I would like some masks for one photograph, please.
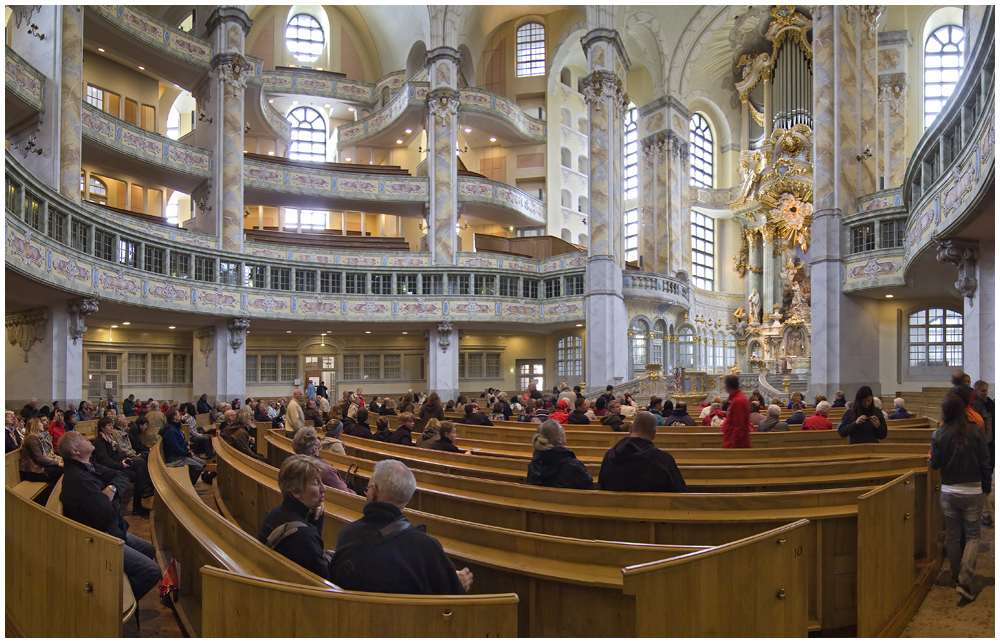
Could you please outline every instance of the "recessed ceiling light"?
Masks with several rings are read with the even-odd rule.
[[[497,138],[495,137],[490,137],[490,142],[496,142],[497,140]]]
[[[268,101],[269,103],[273,103],[274,101],[273,99],[269,99]]]
[[[292,332],[289,330],[285,330],[287,331],[285,332],[290,334]]]
[[[118,328],[118,325],[112,325],[109,327],[114,328]]]
[[[365,331],[365,334],[371,334],[371,331]]]
[[[325,109],[326,108],[330,108],[332,106],[329,104],[324,104]]]
[[[404,130],[404,133],[408,134],[412,133],[412,129],[410,128],[408,128]]]
[[[576,327],[583,327],[583,324],[576,324]]]
[[[122,325],[126,325],[124,326],[130,325],[130,322],[123,322]]]
[[[888,298],[892,298],[895,296],[891,294],[886,294],[885,297]]]
[[[144,67],[140,65],[136,66],[141,70],[145,70],[145,67]]]
[[[103,53],[104,51],[105,53],[105,49],[100,47],[98,47],[98,51]]]
[[[324,336],[328,333],[323,332],[325,333],[321,333],[321,336]]]
[[[176,88],[180,88],[180,86],[175,83],[174,85]]]
[[[176,329],[176,326],[168,326],[168,329]]]
[[[467,133],[471,133],[472,129],[470,128],[466,128],[463,130]]]
[[[274,152],[272,151],[270,151],[269,150],[268,155],[274,155]]]
[[[352,161],[352,158],[350,157],[346,157],[345,160],[346,161],[348,162]]]
[[[408,332],[406,331],[402,331],[403,336],[404,335],[408,334]]]
[[[401,139],[397,139],[396,143],[398,144],[402,144],[403,142],[403,140]]]

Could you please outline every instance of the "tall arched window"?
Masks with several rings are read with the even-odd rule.
[[[174,225],[177,225],[179,221],[179,201],[181,194],[180,192],[175,190],[167,203],[166,210],[166,214],[167,222]]]
[[[666,332],[666,323],[661,319],[654,323],[652,346],[652,362],[664,365],[664,354],[663,349]]]
[[[102,180],[91,174],[89,182],[89,194],[85,200],[103,205],[107,204],[108,189],[106,183]],[[81,193],[84,194],[83,177],[81,174]]]
[[[295,58],[301,62],[313,62],[317,60],[322,52],[325,44],[325,35],[322,27],[315,17],[305,14],[298,14],[289,20],[285,31],[286,45]]]
[[[643,319],[637,319],[632,322],[630,329],[632,336],[631,341],[632,363],[634,372],[644,371],[646,363],[648,362],[648,340],[649,326]]]
[[[623,172],[623,200],[637,199],[638,193],[638,117],[637,108],[633,107],[624,114],[624,149]]]
[[[713,136],[707,120],[701,113],[694,113],[690,121],[690,185],[706,188],[713,188],[714,167],[713,160]]]
[[[561,377],[583,376],[583,360],[582,345],[583,341],[581,337],[573,335],[560,339],[557,344],[557,375]]]
[[[701,213],[691,211],[691,248],[692,274],[694,284],[698,287],[707,290],[714,290],[714,219]]]
[[[678,344],[678,365],[685,368],[694,368],[694,342],[693,331],[690,327],[680,329]]]
[[[964,34],[961,26],[945,25],[935,30],[927,39],[924,50],[924,125],[925,129],[932,124],[952,93],[961,75],[964,65]]]
[[[545,29],[543,25],[538,23],[527,23],[518,28],[516,32],[516,77],[525,77],[545,75]]]
[[[723,334],[719,332],[713,340],[713,346],[715,354],[714,363],[715,364],[714,368],[717,373],[725,372],[727,368],[727,364],[725,360],[725,342]]]
[[[291,134],[292,142],[289,157],[294,160],[321,162],[326,161],[326,136],[325,123],[318,111],[309,107],[298,107],[288,114],[287,119],[291,125]]]
[[[961,313],[943,308],[931,308],[917,311],[909,315],[909,367],[932,366],[958,367],[963,365],[963,317]]]

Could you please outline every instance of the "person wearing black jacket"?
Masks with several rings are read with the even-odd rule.
[[[577,397],[575,401],[575,406],[574,411],[570,413],[567,419],[567,424],[582,425],[590,425],[590,418],[585,414],[588,407],[587,399],[582,397]]]
[[[416,482],[412,472],[397,460],[383,460],[376,463],[369,483],[363,517],[343,527],[339,532],[334,556],[330,564],[330,580],[340,587],[348,590],[384,593],[434,595],[462,595],[472,588],[473,576],[467,568],[457,571],[438,541],[425,533],[425,526],[413,527],[402,513],[416,489]]]
[[[152,485],[148,471],[146,461],[139,457],[133,458],[128,457],[118,449],[111,434],[114,427],[114,421],[108,416],[98,421],[97,429],[98,434],[94,441],[94,452],[91,458],[95,463],[112,470],[123,472],[132,484],[134,482],[132,514],[144,517],[149,517],[149,510],[144,508],[141,503],[142,496],[152,495]]]
[[[393,433],[393,432],[389,427],[389,422],[387,417],[378,417],[376,421],[376,430],[374,436],[374,440],[386,442]]]
[[[655,447],[653,443],[657,430],[657,423],[652,414],[646,411],[638,413],[632,424],[630,436],[619,442],[606,453],[603,459],[599,474],[599,484],[601,489],[609,491],[648,492],[671,492],[678,493],[686,491],[686,484],[673,458],[670,454]]]
[[[400,426],[388,437],[387,442],[394,444],[400,444],[408,446],[412,446],[412,430],[414,427],[414,419],[412,414],[405,413],[400,418]]]
[[[370,427],[367,422],[369,416],[367,409],[362,408],[357,410],[356,417],[352,423],[349,418],[345,421],[344,434],[362,438],[371,439],[374,437]]]
[[[148,427],[149,421],[144,415],[129,424],[127,433],[132,450],[141,457],[148,459],[149,449],[142,441],[142,436]]]
[[[995,469],[995,401],[989,397],[989,384],[983,380],[978,380],[974,385],[976,394],[972,402],[974,409],[983,417],[985,425],[985,432],[990,455],[991,471]],[[982,521],[984,527],[993,527],[993,503],[988,497]]]
[[[436,450],[457,453],[462,452],[454,443],[458,437],[457,428],[453,422],[442,422],[440,425],[440,438],[430,446],[431,450]],[[472,453],[471,449],[464,452],[467,456]]]
[[[672,411],[664,418],[666,426],[696,426],[694,418],[689,415],[687,411],[687,406],[685,402],[677,402]]]
[[[563,427],[553,420],[548,420],[540,424],[532,440],[534,451],[528,467],[527,484],[547,487],[577,489],[593,489],[593,479],[583,463],[577,459],[572,451],[566,448],[566,435]]]
[[[621,414],[621,404],[616,401],[611,401],[608,406],[608,411],[601,419],[601,424],[609,427],[616,432],[628,432],[631,422],[625,422],[625,416]]]
[[[5,411],[5,452],[8,453],[21,447],[22,439],[16,428],[16,420],[13,411]]]
[[[956,592],[970,602],[975,599],[971,587],[979,551],[981,524],[985,496],[991,492],[992,472],[985,432],[966,420],[965,401],[956,394],[948,394],[941,406],[943,423],[931,437],[930,468],[941,470],[941,502],[946,528],[945,543],[953,579],[956,583]],[[964,536],[965,543],[963,548],[961,542]]]
[[[41,412],[38,408],[38,399],[33,397],[21,410],[21,416],[26,425],[30,419],[40,416]]]
[[[322,476],[326,469],[321,460],[305,455],[292,455],[285,459],[279,471],[279,485],[283,498],[282,503],[270,511],[265,517],[258,532],[258,540],[278,553],[325,579],[329,577],[329,556],[325,550],[323,537],[324,499],[325,487],[322,482]]]
[[[493,424],[485,414],[477,411],[476,407],[471,404],[466,404],[464,410],[466,415],[459,423],[466,424],[484,426],[494,426]]]
[[[845,412],[837,431],[841,437],[849,437],[849,444],[876,443],[887,437],[887,421],[883,412],[874,405],[872,390],[867,386],[863,386],[858,389],[852,408]]]
[[[207,394],[202,394],[197,403],[196,408],[197,414],[201,414],[208,413],[212,410],[212,406],[207,399]]]
[[[79,433],[72,431],[64,434],[59,443],[60,454],[63,458],[65,470],[60,497],[65,517],[124,541],[124,570],[137,602],[159,582],[163,574],[155,560],[155,547],[144,540],[128,533],[128,524],[120,514],[121,497],[130,482],[124,474],[89,462],[95,446]]]

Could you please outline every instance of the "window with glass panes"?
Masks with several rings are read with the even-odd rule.
[[[485,353],[484,375],[488,378],[499,378],[501,370],[501,355],[498,353]]]
[[[474,275],[474,294],[479,295],[492,296],[496,294],[495,277],[492,275]]]
[[[73,249],[83,253],[88,251],[89,242],[90,226],[84,222],[73,220],[70,226],[70,244]]]
[[[855,226],[851,228],[852,238],[852,251],[853,253],[875,250],[875,226],[873,222],[861,225]]]
[[[278,357],[275,355],[260,355],[260,382],[278,382]]]
[[[502,297],[519,297],[518,277],[509,277],[501,276],[499,279],[499,295]]]
[[[290,229],[313,230],[325,230],[327,227],[328,212],[319,210],[300,210],[285,208],[285,228]]]
[[[483,378],[483,354],[479,353],[469,353],[467,356],[467,372],[469,378]]]
[[[271,267],[270,272],[270,288],[276,290],[291,290],[291,268],[285,268]]]
[[[437,295],[444,294],[444,284],[443,275],[437,274],[423,274],[421,278],[421,290],[423,295]]]
[[[85,101],[89,104],[99,109],[104,109],[104,91],[92,85],[87,86]]]
[[[297,14],[290,19],[286,27],[285,36],[286,47],[299,62],[313,62],[317,61],[324,48],[325,40],[325,35],[322,27],[315,17],[307,14]]]
[[[466,370],[466,353],[459,353],[458,360],[458,375],[461,380],[467,377]]]
[[[245,378],[246,382],[257,382],[258,378],[257,367],[257,363],[258,359],[256,355],[246,355],[245,362]]]
[[[326,134],[325,123],[318,111],[309,107],[298,107],[290,112],[286,118],[291,126],[291,135],[292,143],[289,152],[289,158],[296,160],[318,162],[326,162]]]
[[[147,354],[129,353],[127,363],[127,382],[130,384],[146,384],[146,374]]]
[[[240,264],[237,262],[230,262],[220,261],[219,266],[219,277],[218,281],[220,284],[233,285],[240,285],[241,281],[240,276]]]
[[[924,49],[924,129],[929,127],[943,108],[956,86],[964,68],[964,35],[962,27],[954,25],[946,25],[935,30],[927,39]]]
[[[5,203],[6,209],[12,212],[17,212],[17,199],[18,191],[21,185],[9,179],[9,177],[5,177],[6,187],[6,199]]]
[[[695,113],[690,120],[689,130],[690,142],[690,185],[706,188],[713,188],[714,162],[713,164],[714,153],[712,133],[707,120],[701,113]]]
[[[177,225],[179,220],[179,204],[180,192],[174,191],[166,206],[166,217],[168,224]]]
[[[315,292],[316,288],[316,272],[313,270],[307,270],[295,269],[295,292]]]
[[[153,384],[165,384],[169,382],[169,354],[152,354],[150,357],[150,382]]]
[[[325,271],[320,271],[320,292],[330,294],[340,294],[342,291],[341,276],[341,272]]]
[[[298,373],[298,356],[294,355],[282,355],[280,359],[281,369],[281,381],[286,382],[294,381]]]
[[[396,274],[396,293],[399,295],[414,295],[418,294],[417,279],[417,275],[413,274],[401,275],[403,274]]]
[[[24,219],[26,224],[36,230],[40,230],[42,223],[41,213],[42,203],[40,199],[29,192],[25,192],[24,201]]]
[[[578,376],[582,376],[583,372],[583,367],[582,338],[578,336],[568,336],[559,340],[557,344],[557,376],[561,377]]]
[[[545,75],[545,29],[543,25],[538,23],[527,23],[518,28],[516,32],[516,78]]]
[[[731,335],[728,335],[725,340],[724,347],[724,370],[727,370],[737,363],[735,338]]]
[[[173,383],[185,383],[188,381],[187,374],[187,355],[182,355],[174,354],[172,364],[172,377]]]
[[[361,376],[360,355],[345,355],[343,358],[343,378],[346,380],[353,381],[360,380]]]
[[[692,275],[694,284],[700,288],[708,290],[714,290],[714,219],[698,212],[691,212]]]
[[[146,244],[144,248],[144,263],[143,265],[145,270],[159,274],[164,274],[165,249]]]
[[[584,275],[573,275],[565,277],[566,285],[566,296],[582,295],[584,294],[585,286],[585,280]]]
[[[624,118],[624,148],[623,171],[623,187],[624,193],[623,197],[625,202],[638,197],[638,112],[634,107],[626,111]]]
[[[65,231],[65,225],[67,218],[65,214],[53,208],[50,203],[48,211],[48,220],[47,233],[49,237],[63,243]]]
[[[248,264],[243,264],[243,270],[244,280],[243,282],[245,287],[260,288],[265,288],[265,267],[260,265]]]
[[[102,180],[92,175],[91,175],[89,183],[89,194],[87,200],[103,205],[107,205],[107,193],[108,191],[106,183]]]
[[[94,249],[94,255],[98,258],[108,261],[112,261],[114,257],[113,243],[114,239],[113,235],[101,230],[95,230]]]
[[[368,380],[375,380],[380,379],[380,355],[363,355],[363,379]]]
[[[466,295],[470,294],[470,279],[469,275],[448,275],[448,294],[453,295]]]
[[[527,299],[539,299],[539,280],[535,279],[529,279],[525,278],[523,281],[523,297]]]
[[[388,380],[396,380],[401,379],[402,375],[401,368],[401,355],[397,354],[383,355],[383,379]]]
[[[633,369],[637,371],[645,369],[645,366],[648,361],[648,341],[649,326],[644,320],[635,319],[630,328],[632,335],[631,341]]]
[[[694,367],[694,339],[692,329],[685,328],[680,331],[678,343],[678,349],[679,365],[686,367]]]
[[[881,224],[881,248],[898,248],[903,247],[904,243],[906,223],[906,219],[896,219],[898,220],[884,221]]]
[[[177,278],[188,278],[190,274],[190,256],[186,254],[182,254],[177,252],[171,251],[170,256],[170,276]]]
[[[963,317],[961,313],[943,308],[930,308],[910,314],[908,318],[909,330],[909,366],[939,366],[958,367],[963,365]]]
[[[207,257],[195,256],[194,277],[195,280],[210,282],[214,282],[215,264],[213,258]]]
[[[561,296],[561,279],[557,278],[545,280],[545,298],[556,298]]]
[[[623,220],[624,224],[624,237],[625,261],[638,261],[639,209],[630,209],[625,212]]]
[[[392,274],[386,274],[376,273],[371,275],[371,294],[378,295],[392,295]]]
[[[367,292],[366,275],[365,273],[353,273],[349,272],[345,274],[345,290],[346,294],[364,294]]]
[[[138,266],[138,254],[139,246],[138,242],[126,239],[119,238],[118,249],[118,263],[134,268]]]

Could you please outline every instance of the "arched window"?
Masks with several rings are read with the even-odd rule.
[[[707,290],[714,290],[714,219],[698,212],[691,211],[691,246],[692,274],[694,284],[700,288]]]
[[[589,201],[588,197],[581,195],[578,200],[578,212],[585,214],[589,213]]]
[[[924,125],[925,129],[931,125],[946,103],[958,82],[964,67],[964,34],[961,26],[945,25],[935,30],[927,39],[924,50]]]
[[[680,330],[678,344],[678,358],[679,366],[686,368],[694,368],[694,343],[693,330],[689,327],[685,327]]]
[[[909,367],[934,366],[959,367],[963,365],[963,317],[961,313],[943,308],[931,308],[917,311],[909,315]]]
[[[179,221],[179,200],[182,194],[178,191],[175,190],[167,203],[166,210],[166,214],[167,222],[173,225],[177,225]],[[186,197],[189,195],[183,195]]]
[[[568,87],[572,87],[572,72],[568,67],[564,67],[561,71],[560,78],[560,82],[564,85]],[[566,123],[567,125],[570,123]]]
[[[694,113],[691,119],[689,132],[690,140],[690,185],[706,188],[713,188],[714,167],[713,162],[713,136],[707,120],[701,113]]]
[[[567,168],[572,169],[572,155],[571,151],[567,147],[563,147],[560,152],[561,158],[561,166]]]
[[[639,257],[638,248],[639,218],[637,207],[626,211],[623,218],[625,258],[626,261],[637,261]]]
[[[560,108],[560,114],[561,124],[572,127],[572,115],[570,111],[567,107],[564,106]]]
[[[578,172],[585,175],[589,175],[590,165],[588,156],[582,155],[578,157]]]
[[[624,115],[624,146],[623,179],[624,201],[638,198],[638,116],[636,107],[632,107]]]
[[[545,75],[545,27],[538,23],[527,23],[518,28],[516,34],[516,77],[525,77]]]
[[[654,324],[652,346],[652,362],[664,365],[664,358],[663,349],[666,331],[666,323],[662,320],[657,320]]]
[[[715,355],[714,362],[714,367],[716,372],[719,373],[725,372],[727,366],[725,352],[725,341],[722,334],[720,332],[713,340],[713,346]]]
[[[637,319],[632,322],[630,329],[632,335],[631,342],[632,363],[634,372],[644,371],[648,358],[648,340],[649,326],[643,319]]]
[[[102,180],[91,174],[89,182],[89,194],[85,200],[103,205],[107,204],[108,189],[106,183]],[[81,194],[84,194],[83,176],[81,173]]]
[[[180,136],[180,119],[178,110],[172,105],[168,113],[166,133],[167,137],[173,140],[177,140]]]
[[[565,337],[559,340],[557,344],[557,375],[560,377],[583,376],[583,358],[582,347],[583,341],[581,337],[573,335]]]
[[[571,208],[571,194],[569,190],[563,189],[561,191],[561,206],[565,208]]]
[[[322,26],[314,17],[307,14],[298,14],[290,19],[286,27],[285,38],[288,49],[299,62],[313,62],[317,60],[322,52],[325,44],[325,36]]]
[[[731,333],[725,337],[724,352],[724,359],[723,370],[728,371],[732,366],[737,364],[736,347],[734,335]]]
[[[287,119],[291,125],[291,133],[292,143],[289,158],[296,160],[322,162],[326,161],[326,136],[325,123],[318,111],[309,107],[298,107],[288,114]]]

